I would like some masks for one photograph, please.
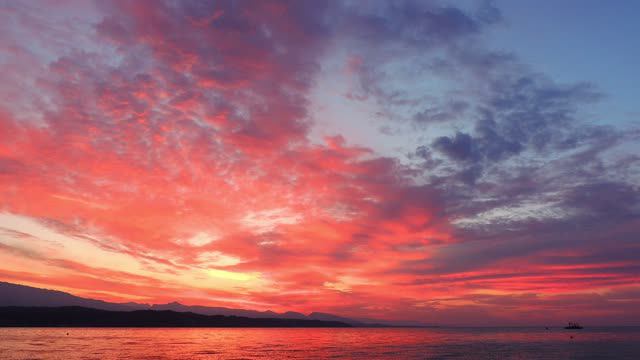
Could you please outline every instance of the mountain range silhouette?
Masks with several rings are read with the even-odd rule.
[[[163,304],[115,303],[79,297],[65,292],[38,288],[5,282],[0,282],[0,314],[4,320],[0,319],[0,326],[35,326],[46,326],[46,318],[51,321],[52,326],[91,326],[90,322],[83,325],[83,317],[94,320],[95,326],[119,326],[115,324],[120,322],[124,326],[151,326],[155,324],[166,326],[324,326],[330,327],[343,326],[369,327],[384,326],[423,326],[419,323],[364,319],[355,319],[319,312],[313,312],[307,315],[297,312],[290,311],[282,313],[221,307],[195,306],[184,305],[178,302]],[[13,325],[6,323],[11,317],[17,322]],[[225,322],[223,317],[235,318]],[[98,325],[108,323],[108,318],[112,325]],[[23,325],[15,325],[23,320]]]

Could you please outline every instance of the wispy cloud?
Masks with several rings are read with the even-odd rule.
[[[492,50],[485,40],[504,20],[500,10],[485,1],[467,6],[412,1],[363,3],[311,1],[216,2],[109,1],[92,4],[54,6],[45,2],[0,5],[1,83],[0,134],[0,278],[110,298],[253,306],[277,310],[328,311],[344,314],[455,323],[518,322],[536,312],[544,322],[573,305],[573,310],[600,323],[620,322],[638,312],[628,304],[638,301],[638,242],[640,207],[640,158],[636,155],[640,129],[590,120],[587,109],[607,96],[591,82],[561,83],[529,65],[516,54]],[[360,130],[380,136],[384,143],[362,144]],[[350,109],[342,113],[314,112],[324,108]],[[337,131],[321,138],[316,129]]]

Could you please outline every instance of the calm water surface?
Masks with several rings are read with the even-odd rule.
[[[598,328],[570,331],[559,329],[488,328],[388,329],[181,329],[174,328],[152,329],[78,328],[0,328],[0,359],[242,359],[531,359],[640,359],[640,328]]]

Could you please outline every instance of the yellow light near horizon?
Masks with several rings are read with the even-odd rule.
[[[257,280],[261,277],[259,273],[245,273],[228,271],[216,269],[210,269],[206,271],[210,276],[218,278],[226,279],[231,280],[245,282],[253,280]]]

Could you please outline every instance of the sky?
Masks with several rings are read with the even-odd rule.
[[[2,1],[0,10],[0,280],[41,287],[109,301],[151,303],[170,302],[275,311],[326,312],[345,316],[418,321],[429,324],[480,325],[560,324],[577,320],[591,325],[640,324],[640,108],[637,102],[640,54],[637,1],[201,1]]]

